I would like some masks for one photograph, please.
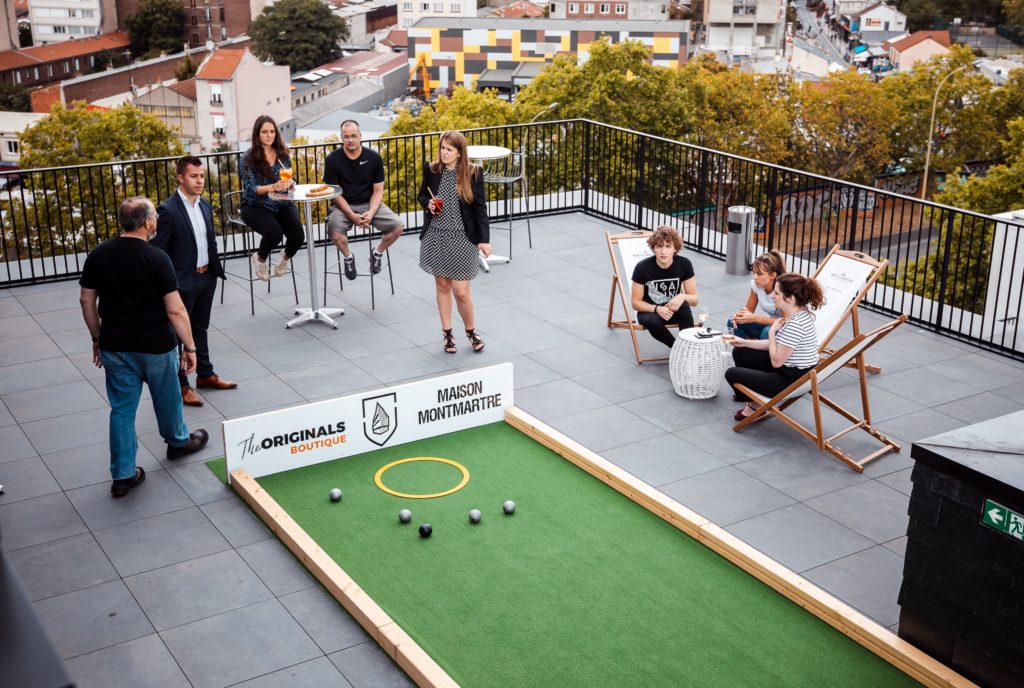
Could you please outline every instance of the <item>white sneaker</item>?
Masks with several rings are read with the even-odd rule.
[[[287,273],[290,261],[286,254],[282,253],[278,261],[274,267],[274,276],[279,278],[284,276]]]
[[[251,261],[254,272],[257,278],[263,281],[269,281],[268,261],[260,261],[256,252],[251,255]]]

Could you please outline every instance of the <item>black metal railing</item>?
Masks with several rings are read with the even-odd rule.
[[[651,228],[664,223],[680,229],[689,249],[721,258],[725,249],[725,218],[730,205],[755,207],[758,219],[753,250],[777,249],[789,257],[790,269],[809,272],[835,244],[890,261],[888,272],[864,303],[886,313],[907,313],[916,324],[1024,359],[1024,336],[1018,338],[1018,319],[1024,316],[1022,219],[1005,221],[874,188],[845,182],[587,120],[560,121],[465,130],[470,144],[499,145],[525,153],[531,214],[582,212],[625,227]],[[114,212],[121,198],[143,194],[158,203],[176,188],[172,159],[166,158],[0,173],[0,208],[4,213],[0,242],[0,287],[76,278],[87,253],[95,244],[119,233]],[[437,134],[416,134],[368,142],[383,156],[386,171],[385,202],[416,229],[423,219],[416,199],[424,161],[435,158]],[[224,193],[240,189],[238,152],[201,155],[207,170],[206,194],[214,206],[215,225],[228,257],[242,255],[242,241],[224,222],[220,200]],[[325,156],[340,144],[295,146],[291,158],[298,182],[321,180]],[[493,208],[516,215],[524,210],[524,198],[503,199],[499,189]],[[325,208],[318,207],[314,219],[321,223]]]

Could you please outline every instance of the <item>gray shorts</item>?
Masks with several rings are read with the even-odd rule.
[[[382,234],[387,234],[397,229],[404,228],[404,223],[388,206],[382,203],[378,208],[371,221],[370,225]],[[332,206],[328,216],[327,223],[328,235],[339,233],[346,236],[353,223],[348,218],[337,206]],[[359,214],[368,211],[369,203],[349,205],[354,213]]]

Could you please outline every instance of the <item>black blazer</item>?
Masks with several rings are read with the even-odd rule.
[[[467,204],[459,197],[459,206],[466,234],[470,242],[476,245],[483,243],[489,243],[489,220],[487,212],[484,182],[480,168],[476,167],[471,178],[474,199],[472,204]],[[425,163],[423,169],[423,178],[418,196],[418,200],[425,213],[424,225],[420,235],[421,241],[434,217],[427,208],[431,198],[430,192],[437,194],[442,174],[432,172],[429,163]]]
[[[151,240],[151,244],[163,250],[171,258],[180,290],[187,291],[195,288],[198,257],[195,235],[185,206],[177,190],[157,208],[158,219],[156,236]],[[220,261],[213,226],[211,204],[204,198],[200,197],[199,204],[206,226],[209,270],[218,278],[226,278]]]

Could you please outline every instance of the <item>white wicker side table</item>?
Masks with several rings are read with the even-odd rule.
[[[678,395],[692,399],[702,399],[711,398],[717,395],[727,365],[731,360],[727,348],[720,335],[709,338],[697,338],[698,329],[691,328],[679,331],[671,351],[669,364],[670,376],[674,390]]]

